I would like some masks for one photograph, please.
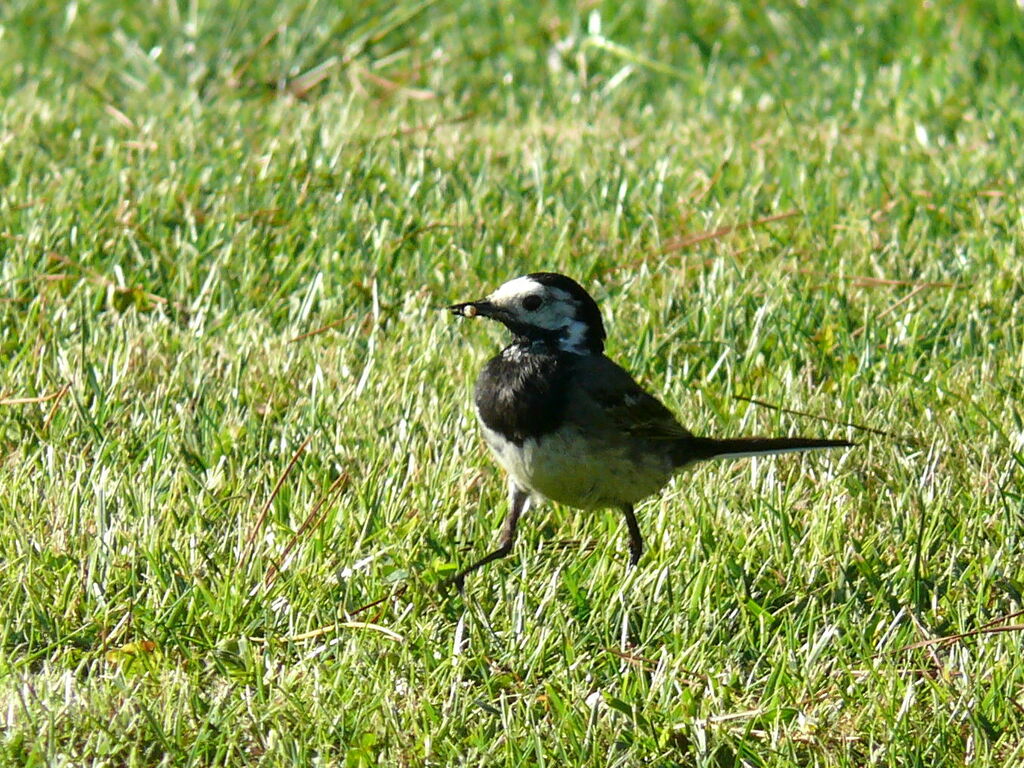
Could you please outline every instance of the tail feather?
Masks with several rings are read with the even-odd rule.
[[[843,440],[804,438],[771,438],[755,437],[728,439],[690,437],[679,441],[674,457],[678,467],[692,462],[713,459],[727,459],[805,451],[829,448],[852,447],[853,443]]]

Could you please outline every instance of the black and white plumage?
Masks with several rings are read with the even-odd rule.
[[[458,573],[452,581],[461,589],[465,575],[511,552],[519,519],[532,500],[549,499],[579,509],[619,508],[624,512],[630,536],[630,564],[636,564],[642,552],[642,538],[633,508],[638,501],[659,491],[681,468],[701,460],[773,454],[853,445],[845,440],[798,438],[760,438],[718,439],[697,437],[684,428],[664,405],[638,385],[628,373],[604,355],[605,330],[598,305],[577,282],[560,274],[537,272],[508,281],[483,300],[452,305],[449,310],[464,317],[487,317],[504,324],[514,335],[513,342],[487,363],[476,382],[475,403],[485,440],[509,478],[510,508],[503,525],[499,548]]]

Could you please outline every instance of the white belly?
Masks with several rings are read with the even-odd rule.
[[[591,509],[632,504],[656,492],[667,483],[674,472],[667,458],[646,456],[625,447],[585,440],[579,431],[571,429],[560,430],[537,439],[527,439],[520,447],[481,423],[485,439],[500,464],[516,483],[533,494],[576,508]]]

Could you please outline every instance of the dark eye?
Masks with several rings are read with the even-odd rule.
[[[522,300],[522,305],[525,310],[529,311],[533,311],[539,308],[543,302],[542,298],[538,295],[529,295]]]

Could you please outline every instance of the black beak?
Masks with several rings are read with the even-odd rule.
[[[471,318],[479,316],[484,317],[494,317],[497,309],[494,304],[486,300],[477,300],[479,301],[461,303],[452,305],[446,308],[453,313],[462,317]]]

